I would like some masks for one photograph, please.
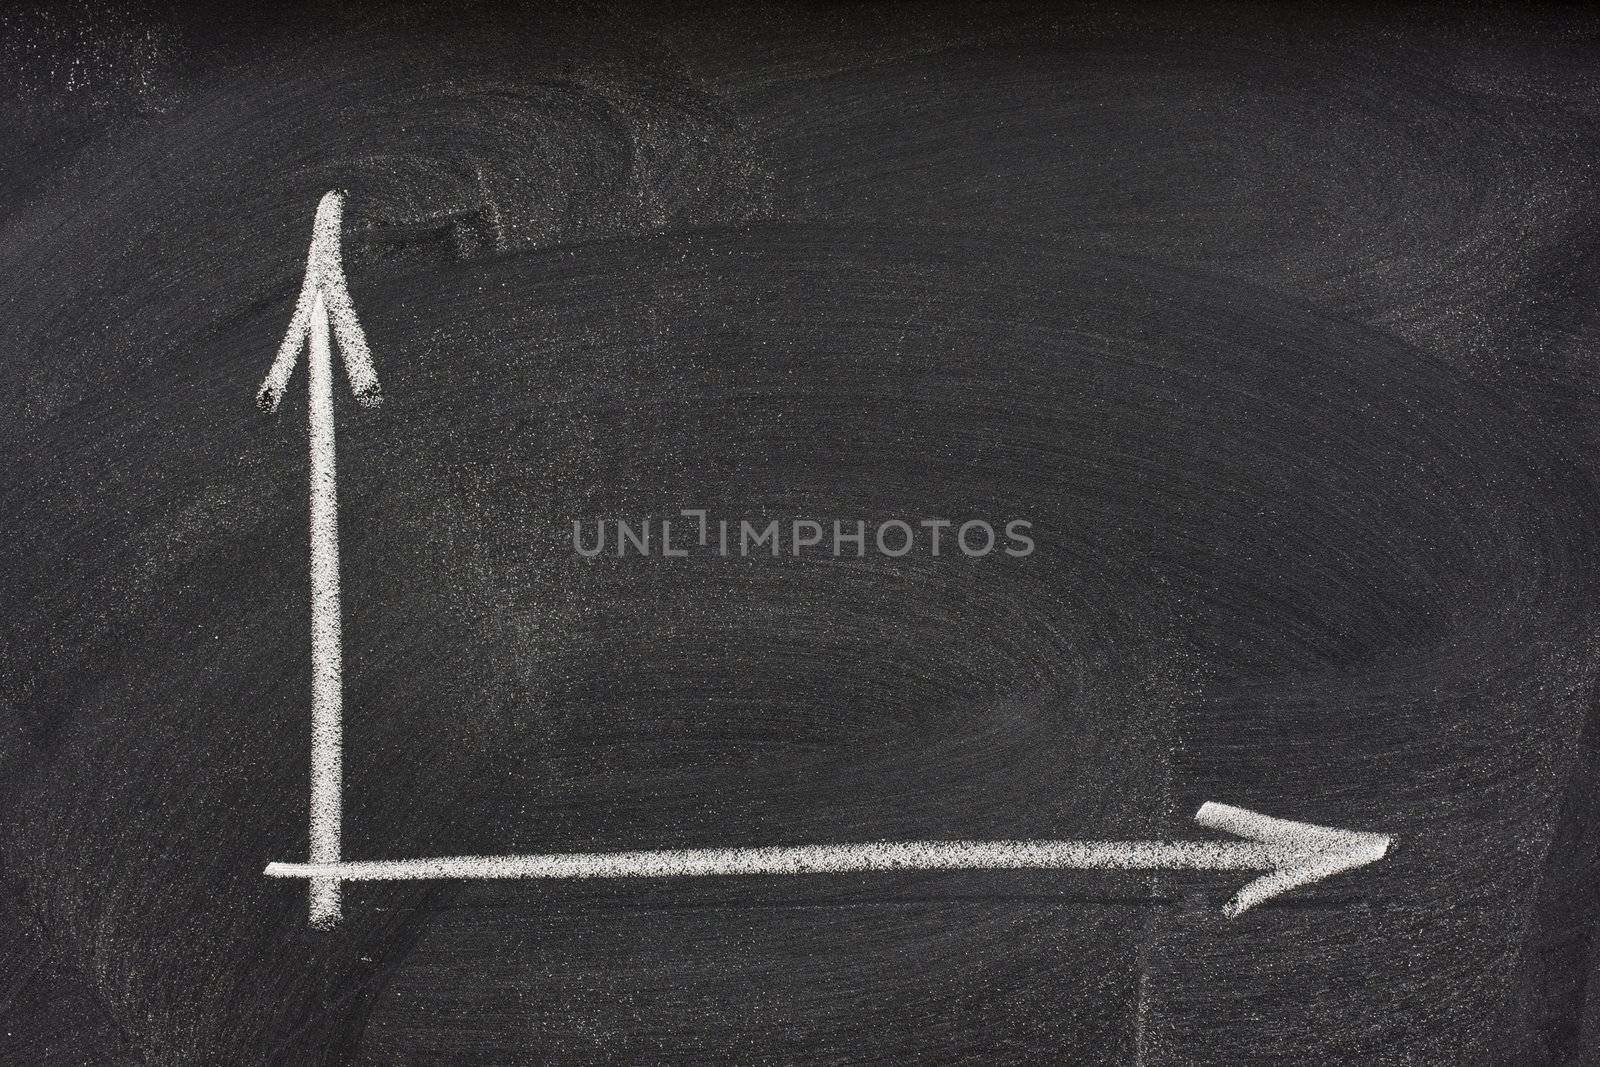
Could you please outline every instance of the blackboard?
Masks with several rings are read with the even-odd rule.
[[[4,362],[0,659],[0,1063],[66,1064],[1589,1064],[1600,1054],[1597,676],[1600,184],[1600,20],[1576,9],[1411,10],[1265,5],[576,4],[534,8],[422,3],[395,10],[59,6],[0,14],[0,357]]]

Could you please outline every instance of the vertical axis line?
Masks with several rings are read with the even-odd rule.
[[[330,330],[327,308],[319,288],[313,299],[309,325],[309,409],[312,690],[309,840],[311,863],[340,863],[342,808],[342,645],[335,448]],[[337,876],[318,876],[309,882],[310,923],[319,928],[333,927],[341,917],[341,882]]]

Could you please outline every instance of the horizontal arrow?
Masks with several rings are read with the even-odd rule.
[[[1129,870],[1237,870],[1266,872],[1241,890],[1223,909],[1230,918],[1286,891],[1377,861],[1386,855],[1394,839],[1386,835],[1337,829],[1269,817],[1225,804],[1206,802],[1194,817],[1200,825],[1240,835],[1241,841],[908,841],[823,845],[452,857],[329,863],[269,863],[266,876],[347,881],[458,879],[562,879],[814,874],[926,870],[1041,869]]]

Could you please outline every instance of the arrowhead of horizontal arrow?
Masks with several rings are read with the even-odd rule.
[[[352,305],[343,268],[341,248],[343,193],[336,190],[323,195],[317,209],[301,292],[279,351],[257,394],[257,405],[270,414],[278,408],[301,352],[308,342],[314,305],[319,294],[338,345],[351,389],[359,402],[366,406],[376,406],[382,399],[366,336]]]
[[[1204,802],[1194,817],[1201,826],[1234,834],[1267,845],[1277,865],[1268,873],[1249,883],[1224,906],[1224,914],[1232,919],[1255,906],[1291,890],[1378,861],[1387,854],[1394,840],[1391,836],[1369,832],[1345,830],[1269,817],[1227,804]]]

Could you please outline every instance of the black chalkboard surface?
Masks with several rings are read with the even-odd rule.
[[[1600,19],[1572,9],[1408,12],[1270,5],[576,5],[524,10],[423,3],[394,11],[50,7],[0,15],[0,357],[4,362],[0,663],[0,1063],[25,1065],[1206,1064],[1583,1065],[1600,1060],[1600,719],[1600,373]]]

